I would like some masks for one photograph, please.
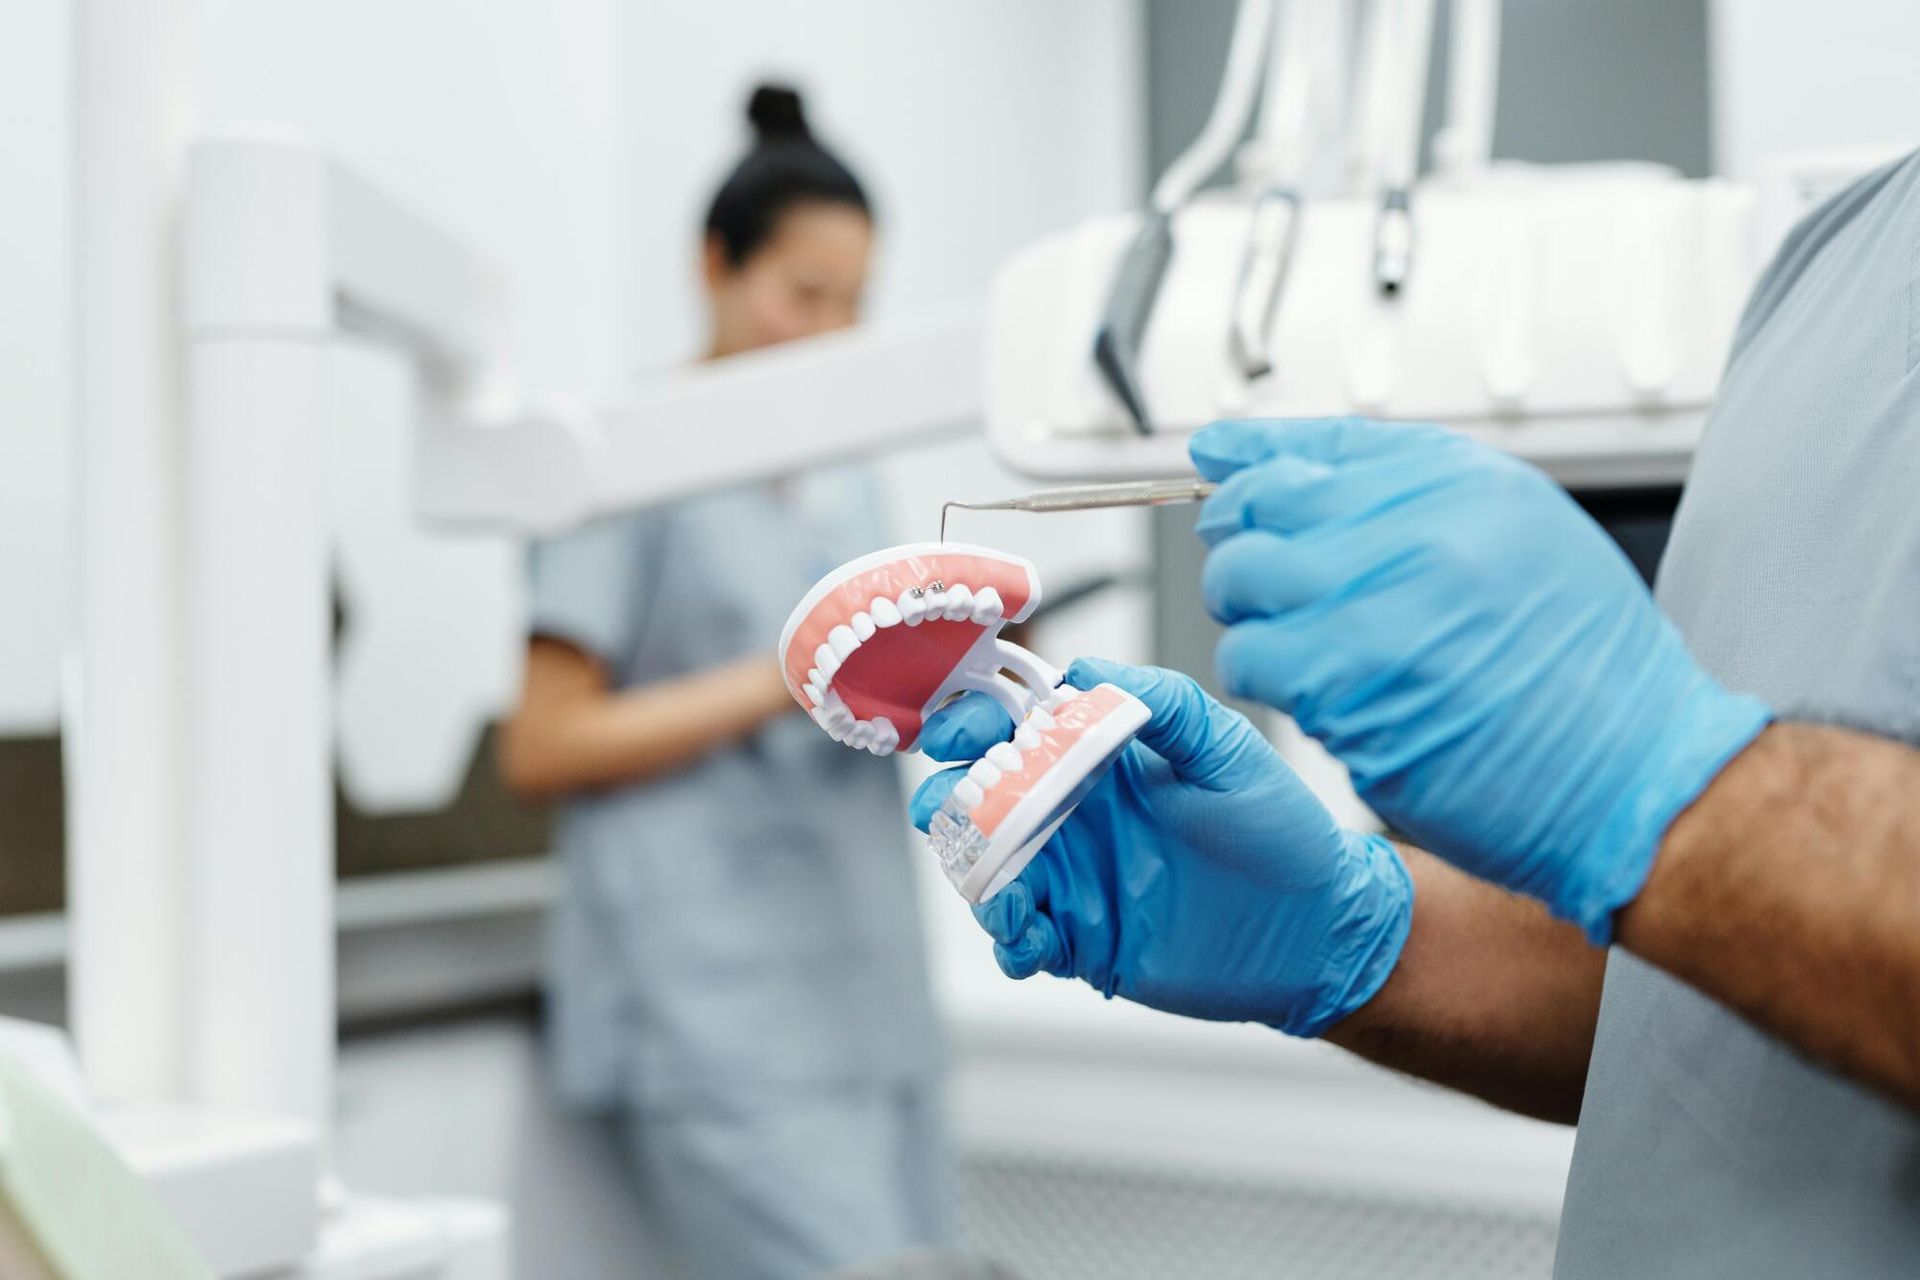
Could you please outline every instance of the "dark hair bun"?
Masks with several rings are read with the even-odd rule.
[[[789,86],[770,82],[755,88],[746,111],[757,138],[727,177],[710,204],[705,225],[708,236],[723,248],[727,261],[736,267],[747,260],[773,235],[780,219],[791,206],[808,202],[843,204],[871,217],[871,207],[861,184],[839,159],[814,139],[807,125],[799,93]]]
[[[812,136],[805,118],[801,96],[797,91],[786,85],[767,83],[755,88],[747,108],[747,115],[760,141],[767,142],[808,140]]]

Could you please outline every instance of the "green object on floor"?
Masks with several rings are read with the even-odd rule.
[[[146,1185],[101,1138],[86,1118],[17,1063],[0,1057],[0,1275],[69,1280],[214,1280],[213,1274]]]

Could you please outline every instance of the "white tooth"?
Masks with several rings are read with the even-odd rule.
[[[927,614],[927,600],[924,594],[918,595],[906,591],[901,596],[898,603],[905,625],[917,627]]]
[[[900,625],[902,618],[901,610],[893,600],[880,595],[872,600],[869,607],[871,619],[877,627],[884,628]]]
[[[948,620],[962,621],[971,619],[974,596],[970,588],[964,584],[956,584],[948,589],[945,596],[944,615]]]
[[[876,630],[876,626],[872,617],[866,612],[858,612],[851,620],[851,628],[857,639],[863,642],[872,637]]]
[[[1077,696],[1078,691],[1070,686],[1062,685],[1053,690],[1045,699],[1041,705],[1045,709],[1049,711],[1056,711]]]
[[[876,755],[889,754],[897,748],[899,743],[899,734],[897,729],[887,717],[881,716],[871,721],[876,733],[876,744],[873,749]]]
[[[841,657],[827,644],[823,644],[816,649],[815,656],[817,668],[823,676],[830,680],[841,664]]]
[[[987,758],[983,758],[974,762],[967,772],[967,778],[983,788],[990,789],[1002,779],[1002,771],[994,762]]]
[[[925,618],[930,620],[939,619],[944,616],[944,604],[946,596],[946,589],[942,587],[938,589],[927,589],[924,596],[925,606]]]
[[[847,739],[850,745],[863,748],[869,745],[873,740],[874,736],[872,726],[864,721],[855,725],[850,732]]]
[[[821,688],[815,685],[810,685],[805,688],[805,693],[809,701],[816,707],[824,706],[824,694]]]
[[[966,808],[971,809],[984,802],[985,796],[983,788],[969,778],[963,778],[952,788],[951,797],[960,801]]]
[[[808,671],[808,683],[824,690],[829,682],[828,678],[817,666]]]
[[[832,651],[843,660],[857,648],[860,642],[852,629],[843,624],[834,627],[828,634],[828,644],[832,647]]]
[[[1015,731],[1012,740],[1012,744],[1021,751],[1030,751],[1042,745],[1042,740],[1038,731],[1029,725],[1024,724]]]
[[[972,619],[976,622],[986,623],[998,620],[1004,615],[1004,602],[995,588],[988,586],[975,595],[972,614]]]
[[[1043,732],[1055,728],[1057,723],[1054,718],[1044,707],[1036,706],[1028,714],[1025,723],[1035,729]]]
[[[984,756],[1004,772],[1018,771],[1023,767],[1023,761],[1019,749],[1009,742],[996,743]]]

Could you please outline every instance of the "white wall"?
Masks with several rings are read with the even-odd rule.
[[[537,383],[582,388],[617,386],[631,360],[630,301],[619,284],[628,261],[623,50],[628,8],[617,0],[557,0],[539,5],[453,0],[278,2],[198,0],[195,10],[199,113],[208,122],[268,120],[308,131],[373,179],[509,264],[517,286],[519,362]],[[45,731],[54,721],[57,658],[65,630],[69,503],[66,490],[71,369],[68,330],[68,0],[25,0],[0,7],[0,194],[7,212],[0,254],[0,509],[0,732]],[[467,565],[493,564],[495,581],[469,597],[468,607],[507,624],[512,569],[498,546],[465,549]],[[406,452],[362,431],[336,439],[336,463],[349,478],[390,466]],[[489,655],[462,676],[503,683],[500,661]],[[349,403],[362,380],[349,368],[343,393]]]
[[[259,119],[297,126],[327,144],[341,158],[421,212],[507,264],[515,286],[517,354],[532,381],[578,388],[614,386],[631,357],[632,307],[618,281],[629,258],[626,172],[624,31],[633,7],[616,0],[273,0],[197,0],[200,115],[211,124]]]
[[[845,158],[870,188],[881,217],[882,253],[870,310],[878,318],[900,315],[928,302],[983,296],[991,269],[1013,248],[1052,228],[1132,200],[1139,181],[1141,111],[1135,6],[1095,0],[1035,5],[1021,0],[903,4],[882,0],[716,0],[704,4],[647,5],[630,23],[635,199],[633,294],[642,300],[635,355],[646,366],[692,355],[702,338],[694,258],[706,201],[749,139],[742,111],[752,84],[764,77],[789,79],[807,94],[816,132]]]
[[[1715,170],[1730,177],[1752,179],[1767,156],[1785,153],[1861,149],[1909,150],[1920,144],[1920,77],[1914,73],[1916,50],[1920,50],[1920,7],[1907,0],[1713,0],[1711,12]]]
[[[71,408],[69,135],[66,6],[63,0],[10,0],[0,13],[0,213],[0,414],[0,736],[50,724],[57,714],[56,671],[69,603],[66,581],[70,564],[66,494]]]

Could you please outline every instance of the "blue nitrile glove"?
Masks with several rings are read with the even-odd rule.
[[[1286,711],[1348,765],[1359,794],[1392,824],[1472,874],[1535,897],[1601,944],[1610,940],[1614,913],[1639,893],[1667,826],[1770,719],[1763,703],[1728,692],[1700,669],[1616,545],[1546,476],[1505,454],[1442,429],[1351,420],[1216,423],[1194,436],[1190,451],[1202,475],[1224,483],[1201,510],[1197,532],[1211,547],[1202,581],[1209,610],[1229,628],[1217,652],[1226,688]]]
[[[1370,999],[1393,969],[1409,930],[1413,892],[1407,870],[1385,838],[1343,830],[1247,720],[1205,695],[1190,678],[1164,670],[1082,659],[1069,669],[1067,682],[1085,690],[1105,680],[1138,697],[1152,713],[1148,723],[1018,878],[973,911],[995,942],[995,957],[1008,976],[1022,979],[1040,971],[1081,978],[1107,995],[1202,1019],[1262,1022],[1292,1034],[1314,1037]],[[1005,711],[984,696],[971,693],[929,719],[920,748],[941,760],[971,760],[1012,733]],[[965,769],[957,767],[929,777],[912,798],[912,817],[922,831]]]

